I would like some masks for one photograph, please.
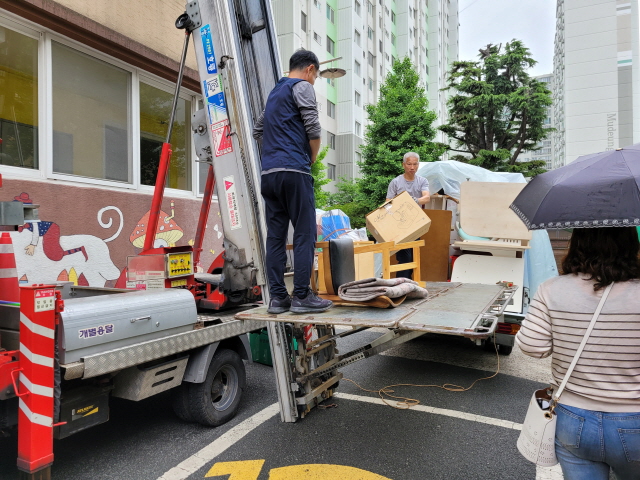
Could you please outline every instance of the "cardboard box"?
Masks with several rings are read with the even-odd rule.
[[[366,227],[376,240],[381,243],[392,241],[396,243],[402,243],[416,240],[428,231],[430,227],[431,221],[425,212],[413,199],[407,192],[403,192],[394,198],[386,202],[377,209],[373,211],[366,216]]]

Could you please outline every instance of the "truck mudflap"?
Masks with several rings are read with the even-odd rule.
[[[383,309],[356,307],[335,307],[325,312],[311,315],[298,315],[287,312],[283,314],[268,314],[266,305],[236,314],[236,318],[242,320],[269,321],[323,325],[339,325],[355,327],[377,327],[454,335],[477,339],[487,338],[495,332],[500,318],[518,287],[512,284],[504,283],[492,285],[451,282],[427,282],[428,298],[408,300],[396,308]]]

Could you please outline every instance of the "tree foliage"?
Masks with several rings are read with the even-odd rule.
[[[537,143],[547,137],[552,130],[544,125],[547,107],[552,104],[551,93],[544,83],[530,77],[527,70],[537,64],[528,48],[520,40],[513,40],[504,47],[489,44],[485,49],[480,49],[479,61],[462,61],[454,62],[448,75],[447,89],[452,93],[448,103],[449,122],[439,127],[452,141],[451,150],[471,155],[468,162],[495,171],[521,172],[528,177],[543,172],[545,161],[516,162],[521,151],[535,151]]]
[[[326,167],[322,162],[328,152],[329,146],[327,145],[320,150],[317,156],[316,162],[311,165],[311,174],[314,180],[314,184],[315,204],[316,208],[322,208],[326,205],[329,198],[329,193],[324,191],[322,187],[330,182],[330,179],[326,177]]]
[[[329,195],[326,208],[329,209],[341,209],[350,219],[351,227],[355,229],[365,227],[365,215],[370,212],[365,205],[358,201],[359,196],[358,189],[358,185],[356,180],[341,177],[336,185],[337,192]]]
[[[436,113],[428,109],[428,100],[424,89],[419,83],[419,76],[408,57],[396,62],[380,88],[379,100],[376,105],[370,104],[365,107],[370,122],[365,133],[364,144],[361,149],[363,160],[359,162],[362,178],[357,182],[358,190],[356,201],[361,204],[365,212],[371,211],[384,202],[389,183],[395,177],[403,173],[402,162],[403,155],[410,151],[418,152],[421,161],[435,161],[447,148],[433,141],[436,131],[432,124],[436,119]]]

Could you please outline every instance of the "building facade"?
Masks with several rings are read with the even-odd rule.
[[[536,160],[541,160],[545,162],[545,169],[550,170],[556,168],[554,160],[554,146],[553,148],[554,136],[552,131],[546,138],[536,144],[537,150],[531,151],[523,151],[518,157],[518,161],[525,162]],[[553,94],[554,90],[554,78],[552,74],[547,74],[534,77],[538,81],[545,83],[547,87]],[[553,105],[546,108],[546,117],[543,123],[545,128],[554,128],[554,116]]]
[[[562,166],[583,155],[627,146],[640,141],[640,121],[633,119],[640,111],[640,92],[638,8],[638,0],[557,0],[556,31],[554,55],[554,100],[553,113],[556,131],[553,138],[555,167]]]
[[[377,102],[380,86],[391,69],[394,61],[406,57],[411,59],[429,96],[430,108],[439,112],[439,122],[446,113],[446,95],[439,90],[444,84],[444,76],[450,63],[458,58],[458,8],[455,0],[272,0],[281,60],[284,69],[288,68],[288,60],[295,50],[302,48],[314,51],[322,61],[339,58],[326,66],[339,67],[347,72],[345,76],[337,79],[320,79],[315,86],[323,132],[322,144],[330,146],[325,160],[328,176],[332,181],[328,186],[332,191],[341,177],[350,179],[358,176],[357,162],[361,159],[359,147],[362,143],[367,121],[364,106]]]
[[[3,179],[0,200],[39,204],[40,223],[25,225],[12,235],[19,276],[22,282],[52,282],[66,279],[87,286],[114,286],[129,256],[138,253],[143,245],[160,150],[165,138],[184,33],[174,28],[174,21],[184,10],[184,0],[138,0],[136,10],[145,13],[144,29],[126,1],[88,2],[81,0],[0,0],[0,173]],[[173,154],[160,224],[156,233],[156,245],[185,245],[194,238],[206,171],[200,171],[191,142],[190,119],[200,100],[200,90],[194,55],[189,56],[172,137]],[[223,247],[218,205],[213,204],[204,243],[202,266],[206,269]]]

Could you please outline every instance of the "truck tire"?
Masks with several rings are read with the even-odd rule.
[[[191,413],[189,402],[189,391],[191,384],[184,382],[179,386],[171,389],[171,403],[173,411],[180,420],[187,422],[192,422],[193,420]]]
[[[246,381],[245,367],[241,358],[234,350],[223,349],[216,352],[209,367],[204,383],[189,385],[189,407],[191,415],[191,419],[205,426],[215,427],[224,424],[235,416],[241,400]]]

